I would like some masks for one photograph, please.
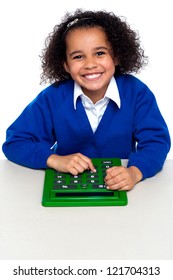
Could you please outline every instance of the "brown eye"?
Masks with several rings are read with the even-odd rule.
[[[96,53],[97,56],[101,56],[105,54],[105,52],[101,51],[100,51]]]
[[[76,55],[78,56],[74,56],[73,59],[77,59],[78,60],[82,58],[82,56],[80,55]]]

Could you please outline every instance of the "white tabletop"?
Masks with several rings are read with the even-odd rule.
[[[19,166],[6,160],[0,160],[0,260],[32,259],[45,260],[49,259],[64,260],[73,260],[77,259],[86,260],[99,260],[103,259],[112,260],[155,259],[164,260],[173,259],[173,160],[167,160],[162,171],[154,177],[141,182],[128,192],[128,205],[118,207],[114,206],[98,207],[44,207],[41,205],[44,177],[44,170],[34,170]]]

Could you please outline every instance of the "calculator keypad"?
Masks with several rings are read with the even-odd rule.
[[[66,173],[55,172],[54,181],[54,190],[66,190],[89,189],[87,188],[94,189],[105,189],[106,187],[104,183],[104,178],[106,175],[106,170],[111,167],[113,166],[113,161],[109,159],[110,160],[102,160],[99,164],[95,165],[94,165],[97,171],[98,172],[93,172],[90,170],[88,170],[84,172],[74,176],[70,174]]]

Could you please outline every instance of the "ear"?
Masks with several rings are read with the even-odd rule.
[[[117,66],[119,65],[119,61],[118,58],[114,58],[114,65]]]
[[[68,73],[70,73],[70,72],[67,62],[64,62],[63,66],[64,66],[65,71]]]

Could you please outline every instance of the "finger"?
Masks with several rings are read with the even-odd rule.
[[[94,164],[90,165],[91,160],[88,158],[84,156],[80,155],[81,156],[77,155],[73,158],[73,159],[70,164],[71,165],[69,169],[70,171],[70,173],[77,175],[78,173],[82,173],[83,172],[87,169],[91,169],[92,167],[92,171],[96,172],[95,171],[95,169],[93,165]]]
[[[128,191],[132,189],[132,186],[128,185],[125,186],[119,190],[123,191]]]
[[[94,172],[96,172],[96,170],[93,164],[91,159],[81,154],[81,156],[82,160],[88,165],[84,168],[86,169],[84,170],[89,169]]]
[[[124,180],[120,182],[119,183],[110,185],[106,185],[106,188],[109,190],[126,190],[130,187],[129,186],[125,180]]]
[[[88,169],[88,164],[83,158],[79,157],[77,162],[75,162],[75,167],[81,172],[82,172],[87,169]]]
[[[114,176],[118,176],[116,175],[120,174],[124,171],[124,167],[120,166],[115,166],[108,168],[106,171],[107,177],[109,175]]]
[[[122,181],[125,180],[124,174],[122,173],[119,174],[115,176],[113,172],[111,173],[105,177],[105,183],[108,185],[113,185],[118,184]]]
[[[75,176],[75,175],[79,175],[77,174],[79,173],[77,169],[73,167],[71,167],[68,172]]]
[[[69,171],[71,174],[76,175],[79,173],[80,173],[84,172],[87,168],[85,167],[88,165],[83,166],[84,164],[79,163],[75,162],[70,166]]]
[[[88,164],[89,169],[93,172],[97,172],[97,171],[91,160],[90,160]]]
[[[119,169],[119,167],[115,166],[111,166],[113,167],[108,167],[110,168],[106,169],[106,171],[108,174],[112,172],[114,170]]]

